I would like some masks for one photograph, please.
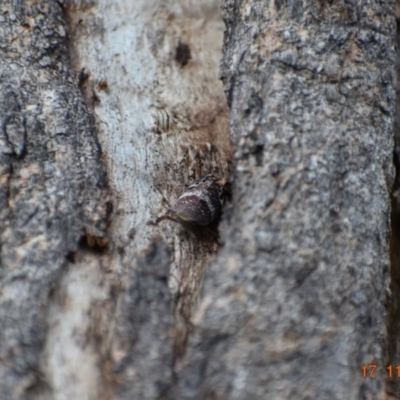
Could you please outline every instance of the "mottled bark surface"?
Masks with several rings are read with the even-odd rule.
[[[88,112],[69,65],[63,15],[59,3],[50,1],[28,1],[24,2],[2,1],[0,8],[0,120],[0,294],[0,396],[3,400],[30,398],[42,384],[39,362],[47,331],[47,313],[53,290],[67,265],[66,256],[77,249],[79,241],[87,232],[94,236],[103,236],[106,227],[107,201],[105,168],[100,162],[100,150],[93,128],[93,121]]]
[[[395,51],[394,2],[363,4],[356,1],[224,1],[223,10],[226,29],[221,69],[226,95],[217,77],[224,29],[217,0],[77,0],[63,1],[28,0],[17,2],[3,1],[0,6],[0,169],[0,399],[297,399],[384,399],[387,352],[397,361],[395,295],[389,320],[385,306],[389,291],[389,195],[393,181],[392,154],[393,146]],[[222,248],[213,238],[200,241],[172,222],[153,223],[194,179],[211,172],[226,179],[230,173],[231,152],[226,97],[231,108],[231,128],[234,147],[233,200],[226,208],[221,227]],[[361,365],[376,364],[375,379],[362,379]],[[193,313],[200,291],[204,272],[210,263],[200,301]],[[387,350],[387,319],[393,335]],[[106,222],[111,197],[115,209]]]
[[[221,72],[231,110],[231,125],[235,149],[232,208],[223,224],[224,247],[206,275],[202,300],[195,318],[196,325],[187,356],[188,365],[182,373],[176,398],[205,399],[385,399],[386,355],[386,307],[389,279],[390,192],[393,181],[392,152],[393,144],[395,37],[394,2],[369,3],[352,1],[320,2],[234,1],[225,0],[222,13],[227,26]],[[363,379],[360,367],[365,364],[377,364],[374,379]]]
[[[196,240],[180,226],[168,220],[154,226],[155,219],[163,214],[192,181],[207,173],[228,178],[231,153],[226,100],[218,74],[224,28],[218,1],[100,0],[65,2],[64,14],[67,20],[71,59],[83,93],[92,109],[113,196],[114,208],[108,232],[108,249],[101,254],[91,255],[81,249],[57,288],[49,316],[50,329],[42,359],[44,378],[53,389],[56,398],[131,399],[155,399],[166,394],[174,379],[175,370],[179,367],[190,329],[192,308],[197,299],[205,269],[218,247],[216,240]],[[59,359],[64,360],[63,367],[59,368]],[[154,275],[151,261],[158,272]]]

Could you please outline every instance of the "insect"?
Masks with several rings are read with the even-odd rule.
[[[221,214],[222,208],[227,196],[227,191],[226,182],[219,180],[212,175],[206,175],[189,186],[184,193],[180,196],[172,207],[168,210],[166,214],[158,218],[155,223],[157,224],[163,220],[168,219],[179,223],[188,228],[192,228],[197,226],[204,227],[212,225],[217,222]]]

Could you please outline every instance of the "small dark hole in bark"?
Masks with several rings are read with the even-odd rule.
[[[79,73],[78,80],[78,86],[82,88],[86,86],[89,80],[90,75],[88,71],[84,68],[82,68]]]
[[[98,237],[93,235],[89,232],[86,232],[81,238],[79,242],[79,248],[89,250],[94,253],[101,254],[105,253],[107,251],[108,247],[108,242],[107,238],[103,237]]]
[[[71,252],[66,255],[66,259],[71,263],[75,263],[75,253],[73,252]]]
[[[111,201],[107,201],[106,204],[106,212],[107,220],[108,220],[113,210],[113,203]]]
[[[163,285],[167,285],[168,283],[168,277],[166,276],[160,276],[156,278],[158,279],[156,280],[160,281]]]
[[[254,153],[256,160],[257,167],[258,166],[262,166],[263,164],[264,145],[262,144],[257,144],[254,149]]]
[[[180,42],[179,42],[177,47],[176,50],[175,59],[181,67],[183,67],[187,65],[191,58],[191,52],[190,47],[186,43]]]

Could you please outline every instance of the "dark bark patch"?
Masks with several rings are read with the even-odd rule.
[[[286,6],[286,0],[275,0],[275,6],[278,11],[284,6]]]
[[[191,51],[189,45],[183,42],[179,41],[178,45],[176,49],[175,59],[180,66],[182,68],[186,66],[190,60],[191,58]]]

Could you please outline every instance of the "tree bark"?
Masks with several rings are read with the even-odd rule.
[[[202,299],[194,318],[196,325],[187,356],[188,365],[182,373],[176,398],[212,399],[384,399],[387,373],[386,325],[389,275],[390,192],[393,180],[392,155],[393,143],[395,39],[394,3],[326,2],[241,2],[226,0],[222,9],[226,26],[221,73],[231,111],[231,129],[235,152],[233,175],[233,204],[222,225],[225,245],[206,275]],[[370,364],[377,365],[374,378],[363,378],[361,367]]]
[[[387,348],[385,301],[389,303],[390,192],[393,179],[392,157],[395,96],[395,23],[394,2],[366,4],[352,1],[223,1],[223,15],[226,27],[221,68],[226,97],[218,77],[223,28],[218,0],[126,0],[6,1],[0,7],[1,162],[0,185],[0,387],[1,399],[326,399],[385,399]],[[153,225],[193,180],[209,172],[228,180],[232,171],[233,197],[224,210],[220,239],[195,237],[171,221]],[[377,364],[374,379],[362,378],[362,365]],[[198,302],[204,274],[208,265],[203,291]],[[230,137],[226,98],[230,107]]]
[[[400,356],[398,335],[400,331],[400,309],[398,305],[400,304],[400,111],[400,33],[399,29],[400,11],[400,2],[396,0],[396,7],[397,31],[396,42],[397,55],[396,72],[396,103],[394,128],[395,146],[394,162],[396,169],[396,176],[393,188],[392,205],[392,229],[390,254],[391,256],[391,281],[390,286],[391,292],[388,328],[388,364],[396,366],[400,364]],[[398,380],[388,379],[388,393],[395,399],[400,398],[400,387]]]
[[[81,85],[87,99],[93,107],[100,142],[104,153],[115,209],[108,232],[109,242],[108,251],[103,261],[108,273],[97,272],[98,280],[116,296],[110,298],[94,289],[88,310],[96,309],[99,317],[90,324],[99,332],[92,351],[82,351],[82,346],[74,344],[81,357],[73,363],[77,366],[91,364],[93,369],[100,365],[101,377],[80,380],[81,392],[91,394],[97,381],[97,396],[126,399],[138,398],[155,399],[165,395],[174,382],[175,372],[184,352],[191,325],[191,309],[197,298],[204,271],[218,244],[214,241],[198,241],[174,223],[166,221],[154,226],[154,220],[165,212],[192,181],[208,173],[228,178],[231,155],[227,107],[222,85],[218,78],[218,65],[221,55],[223,24],[216,1],[169,1],[147,0],[110,2],[105,0],[96,2],[67,2],[66,13],[70,28],[72,61],[75,69],[82,77]],[[54,368],[47,368],[48,379],[57,383],[58,391],[71,394],[69,372],[62,374]],[[156,269],[163,278],[169,273],[169,295],[162,287],[166,280],[150,275],[152,260],[160,265]],[[84,325],[69,324],[67,337],[72,337],[75,330],[83,331]],[[50,363],[55,366],[54,353],[49,345]],[[63,306],[56,314],[68,312]]]
[[[0,283],[0,391],[2,400],[31,398],[41,385],[40,359],[47,333],[47,313],[56,287],[68,264],[67,255],[77,250],[81,238],[87,234],[100,238],[106,233],[106,218],[110,205],[106,188],[105,167],[100,161],[100,148],[93,130],[93,120],[88,112],[69,65],[64,21],[60,5],[52,1],[14,2],[6,0],[1,3],[0,22],[1,55],[0,60],[0,169]]]

